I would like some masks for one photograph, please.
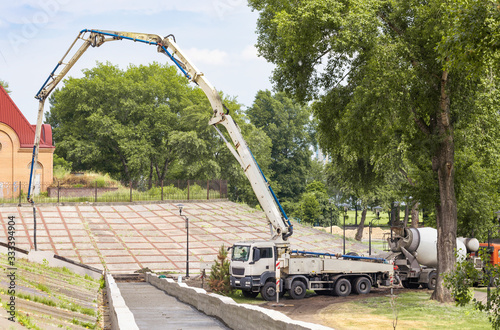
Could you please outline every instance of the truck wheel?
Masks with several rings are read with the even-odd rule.
[[[428,283],[424,284],[423,286],[430,290],[435,290],[437,281],[437,275],[434,271],[430,273],[428,279]]]
[[[250,291],[242,290],[242,295],[247,298],[256,298],[259,293],[260,292],[256,292]]]
[[[263,299],[267,301],[271,301],[276,300],[276,285],[274,282],[270,281],[271,282],[267,282],[261,289],[261,292],[260,292]]]
[[[301,299],[305,297],[306,293],[306,286],[302,281],[298,280],[297,280],[292,283],[291,288],[289,291],[289,295],[294,299]]]
[[[369,279],[365,277],[359,277],[355,280],[354,285],[354,291],[358,294],[368,294],[371,290],[371,283]]]
[[[401,282],[403,287],[409,289],[418,289],[420,285],[419,283],[411,282],[409,280],[405,280]]]
[[[349,280],[345,278],[341,278],[335,283],[334,294],[338,296],[348,296],[351,292],[351,284]]]

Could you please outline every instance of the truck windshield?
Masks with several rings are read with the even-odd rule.
[[[232,260],[235,261],[247,261],[249,257],[250,251],[250,246],[234,246],[234,248],[232,250]]]

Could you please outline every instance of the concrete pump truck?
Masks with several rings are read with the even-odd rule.
[[[34,215],[36,224],[36,216],[33,198],[34,184],[34,175],[33,164],[37,164],[44,105],[46,99],[71,68],[89,47],[98,47],[109,41],[128,40],[157,47],[158,52],[167,56],[189,80],[201,88],[209,100],[214,113],[208,124],[214,127],[224,142],[241,166],[253,189],[270,225],[272,239],[264,241],[247,241],[235,243],[231,248],[231,287],[241,290],[246,297],[255,297],[260,293],[264,300],[273,300],[286,292],[294,299],[304,298],[307,288],[320,293],[331,293],[341,296],[349,295],[353,289],[358,295],[370,292],[372,286],[390,285],[393,275],[393,265],[383,259],[290,250],[289,238],[293,232],[293,227],[247,145],[237,125],[229,114],[219,94],[206,78],[179,48],[172,35],[163,38],[157,35],[140,33],[86,29],[81,31],[35,96],[39,101],[39,106],[28,195],[28,201],[33,204]],[[67,63],[64,62],[78,41],[84,42],[74,53]],[[224,126],[231,141],[228,141],[217,125]]]

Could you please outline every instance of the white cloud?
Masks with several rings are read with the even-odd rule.
[[[266,60],[262,57],[258,57],[258,52],[254,45],[248,45],[241,51],[240,55],[243,60],[251,60],[264,61]]]
[[[189,48],[184,51],[184,53],[187,57],[193,64],[194,62],[197,67],[201,67],[202,64],[219,65],[226,64],[228,60],[228,54],[221,50],[217,49],[211,50],[207,49]]]

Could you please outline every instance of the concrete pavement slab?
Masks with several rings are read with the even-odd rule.
[[[185,247],[187,242],[184,219],[179,216],[176,202],[138,205],[105,205],[37,206],[37,248],[70,255],[82,261],[118,272],[131,272],[143,268],[145,264],[161,266],[166,268],[151,269],[157,271],[171,271],[184,272]],[[188,215],[190,223],[189,244],[192,264],[201,258],[206,261],[214,259],[221,244],[228,246],[238,240],[269,239],[269,228],[263,212],[252,209],[244,205],[227,202],[183,202],[184,206],[183,214]],[[338,238],[312,228],[294,224],[294,235],[291,239],[292,245],[298,249],[334,253],[341,252],[342,245],[338,243]],[[7,237],[5,222],[9,213],[16,215],[16,231],[18,247],[28,249],[34,249],[33,214],[30,207],[9,207],[0,207],[0,241]],[[197,269],[200,265],[190,264],[190,269]],[[118,258],[130,257],[125,261]],[[138,258],[145,255],[145,259]]]

